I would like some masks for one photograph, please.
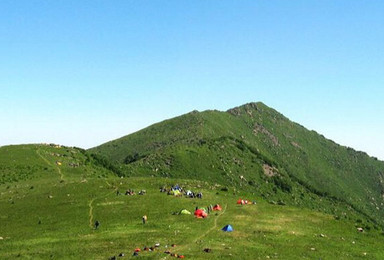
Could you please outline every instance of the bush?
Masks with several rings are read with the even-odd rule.
[[[139,154],[138,153],[134,153],[134,154],[127,155],[125,159],[124,158],[124,163],[127,164],[133,163],[134,162],[140,159],[141,158]]]
[[[286,192],[290,193],[292,191],[292,187],[290,183],[285,179],[279,176],[273,176],[272,179],[276,186],[284,192]]]
[[[117,175],[119,176],[123,176],[123,174],[121,170],[113,164],[107,159],[106,158],[96,154],[91,154],[91,156],[94,160],[96,164],[105,168],[111,171]]]

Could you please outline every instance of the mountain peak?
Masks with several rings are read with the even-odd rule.
[[[261,102],[251,102],[240,106],[232,108],[226,111],[226,112],[231,114],[235,116],[239,116],[242,115],[247,114],[251,115],[253,112],[257,112],[259,113],[267,111],[274,111],[274,110],[263,103]]]
[[[227,112],[231,112],[233,110],[237,110],[242,109],[240,110],[249,109],[257,110],[262,108],[263,107],[267,107],[264,103],[260,102],[251,102],[244,104],[230,109],[228,110],[227,111]]]

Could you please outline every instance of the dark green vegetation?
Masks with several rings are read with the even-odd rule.
[[[127,176],[151,176],[189,178],[234,186],[240,189],[254,192],[272,202],[293,205],[300,205],[333,214],[338,218],[355,218],[354,214],[357,213],[370,220],[373,225],[384,225],[384,205],[384,163],[363,153],[337,144],[330,140],[291,121],[276,111],[260,103],[252,103],[224,112],[216,111],[194,112],[156,124],[138,132],[104,144],[91,150],[120,166],[120,172]]]
[[[252,103],[226,112],[212,111],[194,112],[156,124],[138,132],[87,151],[82,149],[49,145],[25,145],[0,147],[0,259],[107,259],[122,252],[126,255],[123,259],[131,259],[135,247],[153,246],[157,242],[162,246],[153,252],[140,252],[138,259],[174,259],[165,250],[184,255],[189,259],[372,259],[384,259],[383,227],[382,182],[384,163],[352,149],[340,146],[316,133],[290,121],[280,114],[260,103]],[[203,200],[170,196],[159,192],[159,187],[172,185],[177,183],[188,189],[204,192]],[[196,206],[204,206],[221,203],[223,211],[209,215],[207,219],[196,219],[190,215],[172,215],[185,208],[192,212]],[[146,195],[117,195],[117,191],[124,193],[126,189],[147,190]],[[256,205],[236,205],[239,198],[258,201]],[[227,234],[219,229],[230,223],[235,231]],[[143,226],[141,219],[143,215],[148,215],[148,223]],[[101,222],[100,228],[96,230],[92,226],[97,219]],[[203,252],[204,247],[212,249],[210,253]],[[365,232],[357,231],[361,227]]]

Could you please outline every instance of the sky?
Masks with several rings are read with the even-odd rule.
[[[384,160],[384,22],[384,1],[324,0],[283,1],[273,0],[206,0],[196,1],[175,0],[73,1],[1,0],[0,8],[0,145],[49,142],[88,148],[139,130],[157,122],[195,110],[217,109],[222,111],[250,102],[260,101],[277,110],[290,119],[339,143]]]

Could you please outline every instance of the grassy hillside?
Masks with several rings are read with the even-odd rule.
[[[16,183],[22,180],[56,180],[61,182],[84,179],[90,176],[95,176],[104,177],[113,173],[105,168],[102,162],[91,156],[82,149],[70,147],[66,147],[54,144],[38,144],[34,145],[26,145],[6,146],[0,147],[0,184],[7,184]]]
[[[250,187],[272,193],[281,198],[287,198],[297,193],[285,191],[282,180],[265,177],[272,184],[264,185],[233,181],[233,187],[228,174],[222,177],[228,182],[224,185],[215,181],[221,179],[211,175],[210,181],[199,181],[192,175],[188,178],[140,177],[118,177],[119,168],[98,157],[92,156],[82,149],[52,145],[24,145],[0,147],[1,182],[0,187],[0,259],[108,259],[121,253],[126,254],[124,259],[137,258],[132,256],[134,249],[161,245],[153,251],[141,251],[138,258],[151,259],[174,259],[164,251],[181,254],[190,259],[301,259],[380,259],[384,257],[383,233],[363,217],[351,209],[344,209],[345,204],[305,191],[303,187],[292,184],[292,189],[302,189],[303,194],[311,199],[297,199],[307,207],[345,210],[350,217],[339,217],[334,214],[325,214],[298,206],[284,206],[281,200],[271,204],[271,198],[258,196]],[[232,156],[243,155],[242,159],[268,160],[257,156],[247,148],[237,149],[243,144],[233,139],[223,138],[198,146],[202,150],[190,151],[197,156],[202,153],[209,154],[208,144],[221,152],[224,160],[227,156],[222,149]],[[204,193],[202,199],[172,196],[158,191],[160,187],[170,187],[177,183],[186,189]],[[224,210],[209,214],[207,219],[197,219],[192,215],[177,215],[183,208],[193,212],[196,207],[205,207],[219,203]],[[240,198],[258,202],[253,205],[239,205],[235,203]],[[189,163],[185,162],[177,167],[187,169],[197,164],[188,158]],[[235,230],[231,233],[222,232],[221,228],[230,223]],[[136,195],[130,196],[124,195],[127,189],[135,189]],[[148,223],[142,225],[142,215],[148,215]],[[98,229],[93,228],[96,220],[101,223]],[[136,194],[143,189],[147,191],[145,195]],[[226,172],[233,168],[229,162]],[[181,159],[190,157],[180,153]],[[365,232],[356,231],[361,226]],[[207,248],[211,249],[209,253],[203,252]],[[238,167],[245,167],[237,162]],[[223,143],[229,147],[223,148]]]
[[[363,153],[337,144],[330,140],[291,121],[276,111],[260,103],[251,103],[225,112],[215,111],[194,112],[156,124],[131,135],[112,141],[90,150],[92,152],[107,158],[120,168],[121,173],[127,176],[154,176],[190,178],[218,183],[224,185],[232,185],[238,188],[254,192],[272,202],[293,205],[302,205],[308,208],[314,208],[334,214],[338,217],[349,217],[351,209],[379,224],[384,225],[381,217],[384,212],[383,200],[384,188],[383,184],[384,170],[384,163]]]
[[[190,180],[155,178],[119,178],[111,176],[106,178],[88,178],[86,182],[80,180],[68,182],[30,180],[17,182],[10,185],[0,185],[0,219],[5,225],[0,225],[0,259],[108,259],[121,253],[125,254],[124,259],[131,259],[135,248],[151,247],[160,242],[160,247],[151,252],[144,251],[139,253],[139,259],[171,259],[175,258],[164,253],[167,249],[172,253],[181,254],[190,259],[268,259],[298,259],[302,258],[317,259],[382,259],[384,250],[381,233],[371,230],[360,233],[355,228],[362,224],[346,220],[335,220],[333,216],[293,207],[273,205],[254,195],[244,192],[223,191],[221,187],[202,182]],[[203,192],[203,199],[170,196],[159,192],[159,187],[165,186],[169,187],[177,182],[185,188]],[[224,211],[210,214],[207,219],[197,219],[190,215],[176,215],[172,214],[185,208],[193,212],[196,206],[200,207],[220,203]],[[117,190],[123,192],[127,189],[133,189],[137,192],[143,188],[147,191],[146,195],[116,195]],[[237,198],[245,198],[258,201],[256,205],[236,205]],[[227,224],[231,224],[235,230],[231,233],[225,233],[220,229]],[[148,223],[143,225],[140,218],[144,215],[148,215]],[[100,222],[100,227],[96,230],[92,227],[96,219]],[[212,249],[210,253],[203,252],[205,248]]]

